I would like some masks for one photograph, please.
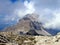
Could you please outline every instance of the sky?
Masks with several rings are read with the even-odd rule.
[[[60,29],[60,0],[0,0],[0,30],[2,26],[3,28],[5,24],[5,26],[8,25],[12,25],[18,22],[18,20],[22,18],[27,14],[37,13],[39,16],[38,20],[42,22],[43,23],[45,24],[43,26],[46,28],[59,29]]]

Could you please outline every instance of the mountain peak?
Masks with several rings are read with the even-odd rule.
[[[32,21],[38,21],[38,17],[40,16],[34,13],[30,14],[28,14],[23,17],[23,19],[27,20],[30,19]]]
[[[31,34],[31,35],[50,35],[49,33],[44,30],[44,28],[43,28],[42,23],[38,21],[38,18],[39,16],[37,14],[28,14],[24,16],[22,19],[19,20],[19,22],[15,25],[10,27],[9,28],[5,29],[6,31],[12,31],[12,32],[19,33],[19,34],[23,32],[24,34]],[[32,31],[34,31],[32,32]],[[33,33],[34,32],[34,33]]]

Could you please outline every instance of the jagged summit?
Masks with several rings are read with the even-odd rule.
[[[24,20],[29,20],[34,21],[38,21],[38,19],[39,15],[32,13],[33,14],[28,14],[23,17]],[[21,20],[20,18],[19,22]]]
[[[17,24],[12,26],[5,29],[5,31],[12,31],[16,33],[22,34],[35,35],[52,35],[50,34],[43,29],[42,23],[38,21],[38,17],[40,17],[36,14],[28,14],[21,19],[19,21]],[[33,32],[34,32],[34,33],[33,34]]]

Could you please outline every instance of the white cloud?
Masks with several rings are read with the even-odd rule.
[[[57,29],[60,29],[60,9],[52,11],[52,14],[53,14],[52,20],[49,21],[45,23],[44,27],[46,27],[46,28],[52,28],[53,29],[57,28]],[[47,16],[47,17],[49,17]],[[47,18],[49,20],[48,18]],[[49,15],[50,16],[50,15]]]
[[[9,0],[4,1],[6,0],[0,0],[0,16],[1,14],[0,18],[1,16],[0,20],[0,24],[1,22],[5,23],[9,23],[10,24],[9,22],[18,20],[16,18],[19,16],[15,13],[16,9],[25,9],[24,6],[24,4],[20,2],[20,1],[15,3],[11,3],[11,1]],[[19,19],[19,18],[18,17],[18,19]]]
[[[34,12],[35,10],[34,6],[34,2],[30,1],[31,2],[25,1],[24,4],[26,8],[26,13],[28,14],[29,13],[30,14]]]
[[[31,13],[37,12],[37,14],[39,14],[40,15],[40,18],[39,19],[40,21],[43,22],[45,25],[44,25],[46,28],[60,28],[60,9],[58,9],[58,8],[60,8],[60,3],[56,4],[57,3],[57,1],[54,0],[30,0],[30,2],[27,1],[27,0],[25,0],[24,2],[21,2],[20,1],[15,3],[11,3],[10,0],[7,1],[4,0],[2,1],[2,0],[0,1],[0,15],[3,15],[4,16],[5,15],[6,17],[3,18],[3,21],[7,22],[12,21],[16,19],[16,17],[19,17],[21,18],[27,14],[31,14]],[[58,3],[60,0],[58,0]],[[54,10],[52,10],[52,7]],[[0,20],[2,19],[0,18]],[[57,6],[57,5],[59,5]],[[7,15],[9,15],[7,16]],[[58,6],[59,6],[59,7]],[[57,9],[56,8],[57,8]],[[0,21],[1,22],[1,21]]]
[[[39,11],[41,12],[37,13],[40,15],[39,20],[43,23],[49,22],[49,21],[53,19],[54,15],[53,17],[52,10],[48,8],[46,8]]]
[[[24,7],[26,8],[21,9],[17,9],[16,8],[15,13],[18,17],[22,18],[27,14],[31,14],[35,12],[34,4],[35,3],[31,1],[29,2],[26,0],[24,2]]]

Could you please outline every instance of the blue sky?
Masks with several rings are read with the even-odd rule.
[[[18,22],[18,20],[24,16],[29,13],[30,14],[35,12],[36,13],[40,15],[39,19],[43,24],[44,22],[44,26],[47,28],[54,28],[52,29],[57,28],[59,29],[60,25],[60,19],[59,21],[60,17],[60,0],[0,0],[0,26],[3,25],[10,25],[11,23],[11,25],[17,22]]]

